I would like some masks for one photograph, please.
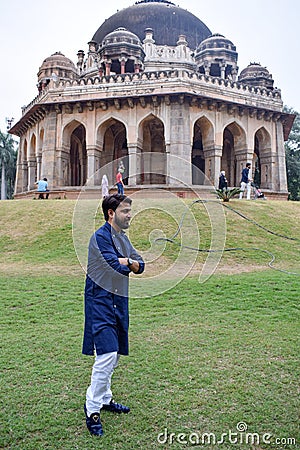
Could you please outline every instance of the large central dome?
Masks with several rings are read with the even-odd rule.
[[[142,0],[129,7],[119,11],[106,20],[99,28],[94,35],[92,40],[100,44],[105,36],[118,28],[123,27],[135,34],[143,41],[145,37],[145,28],[153,28],[153,36],[157,45],[164,45],[175,46],[178,39],[179,35],[185,35],[190,49],[196,49],[200,42],[210,36],[211,32],[207,26],[199,19],[191,13],[181,8],[166,0]]]

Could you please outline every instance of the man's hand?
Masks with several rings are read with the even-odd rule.
[[[128,266],[128,259],[123,257],[119,258],[118,259],[120,264],[127,266]]]
[[[139,262],[134,260],[133,259],[133,263],[130,266],[130,270],[135,273],[137,273],[139,270]],[[120,257],[122,258],[118,258],[120,264],[127,266],[129,266],[128,262],[128,258],[126,258]]]

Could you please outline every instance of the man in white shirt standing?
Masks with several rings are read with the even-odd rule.
[[[247,163],[245,168],[242,170],[241,187],[241,191],[239,197],[240,201],[243,197],[243,196],[245,189],[247,193],[246,195],[246,199],[249,200],[250,200],[251,192],[251,181],[250,172],[251,164],[249,163]]]

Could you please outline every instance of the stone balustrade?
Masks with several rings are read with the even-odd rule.
[[[35,104],[42,103],[44,98],[49,94],[49,92],[53,93],[60,90],[68,88],[89,88],[111,85],[120,85],[118,84],[132,85],[143,82],[147,83],[147,88],[150,83],[163,82],[167,82],[180,79],[198,84],[203,87],[218,86],[224,90],[224,94],[230,96],[230,92],[233,91],[252,95],[253,94],[266,99],[281,101],[281,90],[276,88],[272,91],[264,88],[250,86],[240,82],[222,78],[209,76],[198,73],[193,73],[183,70],[164,70],[158,71],[109,75],[110,76],[92,76],[88,78],[84,78],[75,80],[62,80],[55,82],[52,79],[43,91],[29,104],[21,109],[23,117]]]

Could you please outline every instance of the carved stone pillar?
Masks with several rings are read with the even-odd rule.
[[[110,75],[111,65],[111,61],[106,61],[105,63],[105,67],[106,71],[105,75],[108,76]]]
[[[220,65],[221,74],[221,78],[224,79],[225,79],[225,72],[226,66],[224,63]]]
[[[191,145],[192,139],[190,134],[189,107],[188,103],[180,104],[179,102],[170,105],[170,119],[169,142],[168,150],[167,154],[166,171],[167,178],[170,184],[177,185],[183,183],[189,187],[192,183]],[[173,155],[179,158],[172,158]]]
[[[15,193],[19,193],[27,191],[28,183],[28,165],[27,161],[21,161],[23,162],[17,164],[16,173]]]
[[[277,159],[276,163],[278,175],[273,172],[272,183],[276,190],[280,192],[288,192],[287,182],[286,165],[286,160],[284,144],[283,127],[281,121],[276,123],[277,147]],[[277,175],[277,179],[278,180],[274,179],[274,175]]]
[[[57,121],[57,117],[56,112],[53,111],[48,114],[47,119],[47,123],[45,131],[42,156],[42,165],[41,172],[42,176],[47,178],[52,187],[56,187],[57,185],[56,157],[56,139]]]
[[[128,186],[134,186],[141,183],[141,150],[136,143],[128,143],[128,153],[129,169],[128,182]]]
[[[210,75],[210,69],[211,65],[210,63],[206,63],[204,67],[205,75],[208,76]]]
[[[100,162],[101,152],[99,148],[95,147],[90,147],[88,148],[87,149],[87,174],[88,184],[91,186],[100,185],[101,183],[99,170],[100,168]]]
[[[233,81],[236,81],[237,79],[237,75],[238,71],[236,67],[234,67],[231,71]]]
[[[56,153],[57,155],[56,171],[57,187],[59,187],[63,188],[70,185],[70,178],[69,180],[70,172],[70,155],[69,150],[70,149],[62,147],[64,148],[59,148]]]
[[[122,58],[120,62],[121,70],[121,74],[125,74],[125,70],[126,62],[125,58]]]
[[[206,184],[209,179],[210,183],[216,187],[217,187],[221,166],[222,147],[212,144],[203,149],[205,160],[205,170],[206,180]]]
[[[37,166],[35,157],[31,157],[28,161],[28,190],[36,189],[35,188],[35,181],[37,181]]]
[[[40,153],[39,156],[38,154],[36,158],[37,166],[37,179],[38,181],[41,177],[41,168],[42,156]]]
[[[170,143],[166,143],[166,184],[171,184],[170,171],[171,164],[170,151]]]

